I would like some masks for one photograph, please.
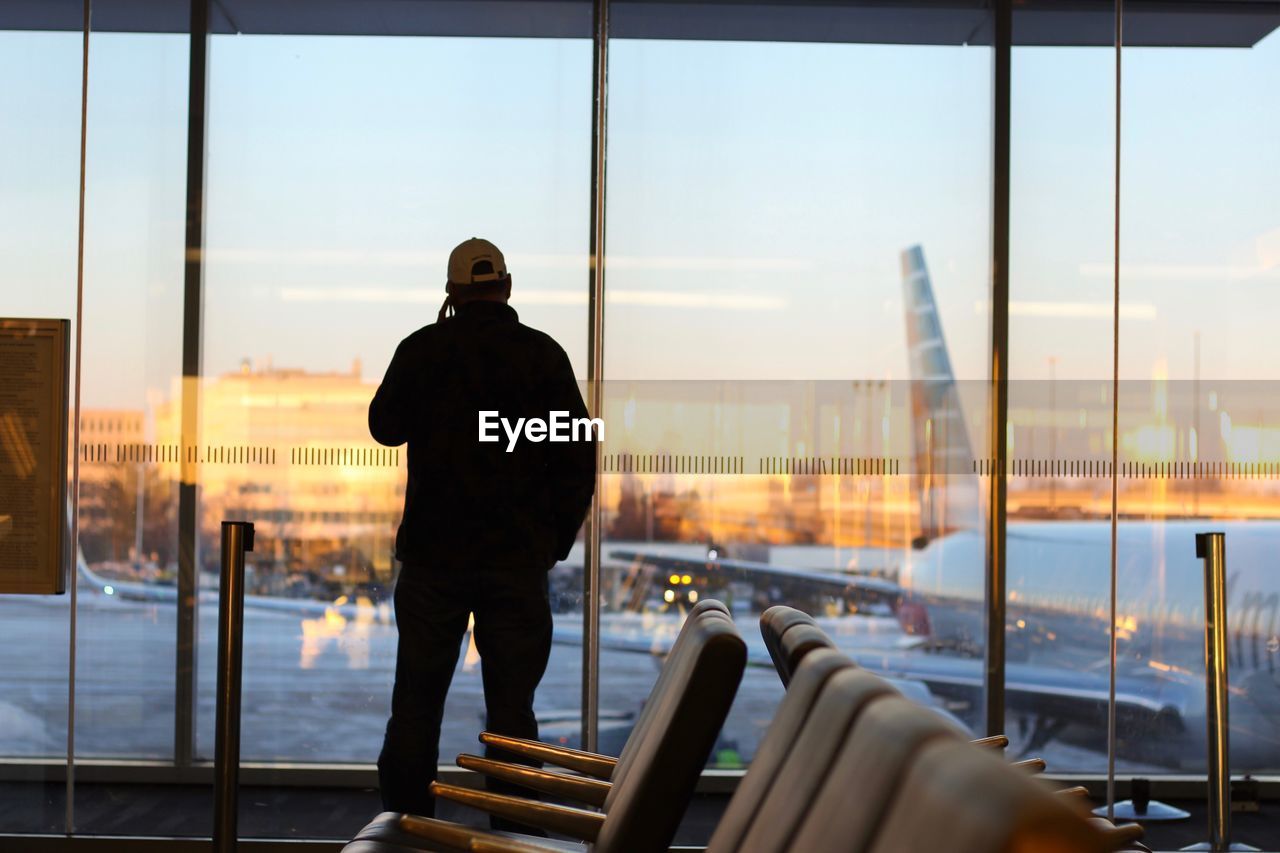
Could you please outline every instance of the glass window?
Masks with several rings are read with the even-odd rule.
[[[1274,33],[1235,48],[1133,48],[1125,51],[1121,188],[1121,288],[1127,299],[1149,307],[1148,318],[1121,317],[1122,384],[1120,510],[1124,533],[1119,547],[1122,628],[1131,648],[1125,670],[1145,681],[1140,695],[1173,710],[1144,720],[1127,745],[1166,771],[1204,772],[1204,602],[1202,562],[1195,557],[1194,533],[1215,530],[1225,531],[1228,581],[1231,769],[1235,773],[1273,771],[1280,766],[1280,607],[1280,578],[1272,559],[1280,536],[1275,507],[1280,457],[1277,435],[1275,344],[1267,320],[1280,307],[1274,287],[1280,279],[1280,118],[1271,107],[1280,77],[1280,38]]]
[[[512,302],[523,321],[555,337],[585,379],[587,202],[589,198],[590,44],[586,40],[284,36],[214,36],[211,52],[206,274],[200,530],[202,585],[215,583],[220,520],[257,518],[257,542],[249,560],[242,753],[247,761],[374,763],[389,713],[397,634],[389,600],[395,577],[394,539],[404,500],[405,450],[377,446],[368,433],[367,407],[400,340],[434,319],[444,295],[446,257],[455,244],[474,235],[491,239],[503,250],[514,279]],[[576,744],[579,738],[581,648],[576,642],[556,644],[536,702],[544,738]],[[440,752],[443,763],[475,748],[484,713],[478,655],[468,634],[449,695]],[[216,609],[211,599],[201,599],[198,754],[212,754]],[[551,574],[558,633],[581,634],[581,547]],[[171,430],[175,416],[171,399],[162,404],[160,418]]]
[[[1205,772],[1203,569],[1194,552],[1194,532],[1227,528],[1232,682],[1232,769],[1252,773],[1276,766],[1274,714],[1275,584],[1264,555],[1274,535],[1267,503],[1273,491],[1276,448],[1268,446],[1269,378],[1262,327],[1274,265],[1268,241],[1276,231],[1275,117],[1248,105],[1264,102],[1277,77],[1275,36],[1233,46],[1125,47],[1122,91],[1119,458],[1117,646],[1117,770],[1122,774]],[[1014,55],[1010,433],[1008,673],[1024,689],[1010,693],[1006,711],[1014,748],[1044,756],[1054,770],[1102,773],[1107,767],[1107,698],[1112,432],[1112,321],[1115,195],[1115,48],[1099,47],[1019,46]],[[1211,24],[1173,39],[1213,45],[1215,28]],[[1152,35],[1139,24],[1127,31],[1140,46]],[[1074,707],[1059,698],[1068,693],[1090,698]]]
[[[1106,44],[1064,46],[1038,44],[1042,11],[1015,12],[1012,62],[1009,359],[1011,373],[1007,449],[1010,464],[1007,509],[1006,727],[1011,754],[1042,756],[1054,772],[1105,772],[1107,764],[1106,704],[1109,690],[1110,459],[1111,443],[1115,106],[1114,48]],[[1108,23],[1092,10],[1063,19],[1062,30],[1078,35],[1090,20]],[[1123,772],[1141,767],[1122,755],[1116,766]],[[1127,293],[1121,307],[1126,315],[1136,309]]]
[[[465,237],[486,236],[505,249],[521,320],[554,336],[586,380],[592,63],[589,4],[572,2],[520,17],[503,4],[410,4],[383,17],[340,3],[325,18],[215,9],[209,63],[202,300],[197,324],[184,320],[189,39],[184,10],[99,0],[90,48],[79,447],[76,597],[0,596],[0,766],[8,766],[0,832],[65,832],[67,738],[107,785],[179,780],[213,756],[220,521],[243,518],[258,525],[247,577],[242,755],[253,773],[314,784],[321,764],[366,781],[389,713],[396,644],[394,539],[406,492],[405,450],[375,444],[365,414],[398,341],[437,316],[449,250]],[[750,647],[750,666],[709,765],[728,770],[749,764],[782,692],[756,621],[775,602],[807,609],[863,667],[888,675],[906,694],[982,734],[991,318],[992,26],[987,9],[611,4],[604,363],[599,749],[620,751],[687,610],[710,596],[726,602]],[[1053,771],[1100,774],[1106,770],[1112,484],[1118,485],[1117,768],[1122,776],[1204,772],[1203,590],[1193,533],[1227,531],[1232,770],[1260,774],[1280,769],[1280,589],[1269,561],[1279,538],[1280,438],[1269,334],[1280,262],[1279,42],[1262,13],[1135,14],[1125,20],[1122,158],[1116,163],[1114,7],[1073,10],[1033,3],[1018,6],[1013,54],[1006,726],[1012,753],[1044,756]],[[77,16],[27,3],[1,13],[0,282],[4,316],[75,317],[82,37]],[[583,544],[550,572],[556,642],[535,704],[543,739],[576,747],[582,739]],[[484,723],[479,653],[466,637],[446,710],[440,759],[471,750]],[[178,546],[189,531],[196,541],[196,648],[179,648]],[[275,791],[245,821],[246,834],[307,837],[357,829],[298,825]],[[1115,170],[1121,168],[1119,430],[1111,430]],[[76,831],[206,833],[208,803],[160,830],[85,808]],[[184,468],[193,477],[195,522],[178,518]],[[183,344],[200,344],[199,378],[182,379]],[[186,667],[195,668],[195,698],[182,699]]]
[[[0,159],[0,293],[5,317],[64,318],[75,322],[82,34],[3,31],[0,37],[0,148],[6,153]],[[7,674],[0,681],[0,762],[33,762],[36,769],[5,786],[7,806],[0,815],[0,832],[61,833],[65,828],[65,793],[60,766],[48,764],[66,759],[69,676],[70,596],[0,595],[0,670]]]
[[[80,547],[84,562],[77,616],[76,755],[82,759],[172,759],[174,754],[178,536],[178,438],[158,432],[156,405],[181,385],[182,334],[188,39],[175,34],[93,33],[90,39],[90,74],[86,176],[86,222],[82,410],[80,486]]]
[[[622,651],[639,643],[664,651],[689,605],[709,595],[729,603],[753,652],[750,666],[711,763],[732,768],[749,762],[782,690],[759,638],[758,614],[775,602],[806,608],[868,667],[893,671],[911,694],[973,725],[981,693],[982,536],[976,458],[968,436],[982,440],[987,372],[991,53],[985,48],[620,39],[611,41],[607,276],[605,525],[601,670],[601,748],[617,749],[654,678],[656,665]],[[946,662],[968,686],[947,696],[927,672],[926,649],[951,642]],[[914,405],[922,406],[931,427],[911,428]]]

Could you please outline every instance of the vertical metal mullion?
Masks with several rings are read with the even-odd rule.
[[[987,605],[985,650],[984,709],[987,736],[1001,733],[1004,728],[1005,695],[1006,549],[1006,484],[1008,392],[1008,341],[1010,190],[1012,0],[996,0],[994,7],[994,36],[992,221],[991,292],[990,441],[994,465],[989,484],[989,506],[986,548],[985,599]]]
[[[190,33],[186,210],[183,312],[183,368],[180,449],[178,584],[175,703],[174,762],[180,766],[190,765],[194,757],[198,572],[197,552],[198,524],[197,490],[198,480],[199,385],[202,363],[203,266],[207,84],[209,33],[209,0],[190,0]]]
[[[589,265],[588,393],[591,417],[603,417],[603,344],[604,322],[605,230],[608,28],[609,0],[593,0],[593,65],[592,88],[593,104]],[[584,560],[582,675],[582,743],[589,752],[598,750],[599,666],[599,599],[602,516],[600,464],[603,448],[596,442],[596,484],[587,521]]]
[[[1109,589],[1109,680],[1107,734],[1107,817],[1114,818],[1115,795],[1117,638],[1116,631],[1118,584],[1118,462],[1119,456],[1118,411],[1120,340],[1120,313],[1121,139],[1121,85],[1123,30],[1123,1],[1115,0],[1114,21],[1114,118],[1115,122],[1113,208],[1113,337],[1111,491]]]
[[[69,836],[75,832],[75,741],[78,610],[79,505],[80,468],[81,372],[82,362],[86,192],[87,180],[87,113],[89,74],[89,58],[92,0],[82,0],[82,73],[77,252],[75,328],[74,398],[73,402],[71,511],[69,545],[63,552],[70,561],[70,584],[68,652],[68,693],[64,833]]]

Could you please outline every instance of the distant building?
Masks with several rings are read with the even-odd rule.
[[[137,465],[124,465],[121,460],[131,457],[128,449],[145,444],[145,413],[141,410],[117,409],[81,409],[79,428],[80,444],[79,513],[81,537],[90,560],[135,561],[146,555],[142,546],[143,528],[138,515],[138,493],[145,483],[145,472]]]
[[[201,386],[199,442],[181,444],[181,387],[176,381],[169,399],[155,408],[155,442],[169,451],[162,465],[174,480],[183,475],[199,483],[201,566],[211,571],[217,563],[217,538],[221,520],[254,521],[258,540],[251,560],[260,592],[308,594],[306,586],[327,583],[344,588],[354,583],[391,579],[394,534],[400,518],[405,485],[404,449],[382,448],[371,439],[367,426],[367,408],[377,386],[361,379],[358,361],[348,373],[317,373],[268,366],[256,369],[245,361],[240,371],[206,379]]]

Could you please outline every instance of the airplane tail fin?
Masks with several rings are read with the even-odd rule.
[[[900,257],[911,381],[911,409],[915,474],[919,478],[921,545],[950,530],[977,526],[979,522],[977,497],[972,488],[965,488],[966,479],[954,475],[968,470],[974,457],[960,403],[958,391],[922,247],[918,245],[902,250]]]

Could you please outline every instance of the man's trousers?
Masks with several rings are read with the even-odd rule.
[[[434,801],[428,786],[436,777],[442,716],[448,691],[470,615],[474,614],[474,637],[480,657],[486,709],[486,730],[506,735],[536,740],[538,731],[533,709],[534,693],[546,669],[551,645],[552,626],[546,572],[537,566],[483,566],[443,563],[434,566],[404,565],[393,594],[399,636],[392,710],[378,764],[383,809],[433,817]],[[506,783],[488,782],[490,791],[529,793]],[[512,754],[486,747],[485,755],[500,760],[517,760]]]

